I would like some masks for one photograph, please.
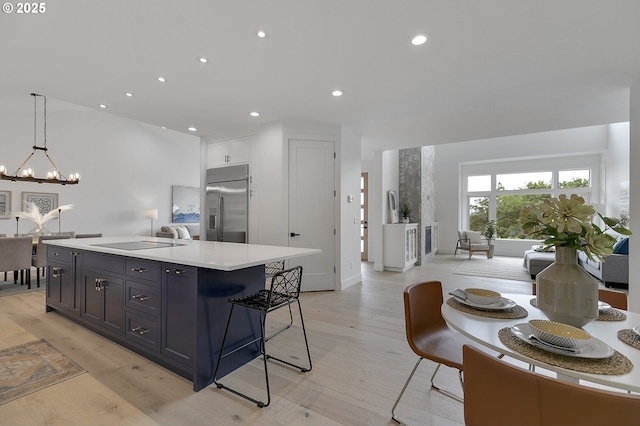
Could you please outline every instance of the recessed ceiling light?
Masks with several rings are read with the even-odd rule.
[[[166,79],[163,77],[158,77],[158,79],[157,77],[158,81],[162,82],[166,82]]]
[[[208,59],[204,57],[200,57],[198,58],[199,62],[203,63],[207,63],[208,61]]]
[[[331,94],[335,97],[339,97],[343,95],[343,91],[338,89],[334,90],[333,90]]]
[[[100,104],[99,107],[103,109],[105,109],[108,107],[106,105],[102,104]]]
[[[160,127],[165,130],[168,129],[164,126]]]
[[[129,92],[127,92],[126,91],[125,96],[129,97],[133,97],[133,94]]]
[[[198,131],[197,130],[197,128],[193,127],[189,127],[188,130],[192,132]]]
[[[257,30],[256,33],[257,37],[262,38],[266,38],[267,36],[267,32],[263,30]]]
[[[253,117],[257,117],[261,114],[259,113],[260,112],[254,111],[249,114]]]
[[[419,46],[425,44],[429,39],[429,35],[425,33],[415,34],[411,39],[411,44],[415,46]]]

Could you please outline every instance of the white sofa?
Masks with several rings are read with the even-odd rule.
[[[178,223],[176,224],[171,224],[162,226],[160,231],[156,232],[156,237],[168,238],[177,239],[190,239],[199,240],[199,234],[200,224],[186,224]]]

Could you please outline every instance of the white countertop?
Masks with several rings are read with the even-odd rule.
[[[174,240],[166,238],[131,236],[123,237],[89,238],[76,239],[46,240],[46,244],[88,251],[126,256],[130,257],[219,270],[230,271],[263,264],[277,260],[288,259],[320,253],[320,249],[313,249],[233,243],[191,240]],[[180,246],[151,248],[131,250],[99,246],[96,244],[128,243],[131,242],[155,242],[185,244]]]

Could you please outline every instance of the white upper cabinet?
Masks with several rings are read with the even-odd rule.
[[[207,168],[231,165],[249,163],[250,157],[250,137],[244,137],[218,142],[210,142],[207,147]]]

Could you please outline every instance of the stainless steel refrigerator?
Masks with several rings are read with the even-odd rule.
[[[248,165],[238,165],[211,169],[207,169],[206,200],[206,240],[211,241],[217,241],[246,243],[248,239],[248,204],[249,190],[248,186],[249,180]]]

